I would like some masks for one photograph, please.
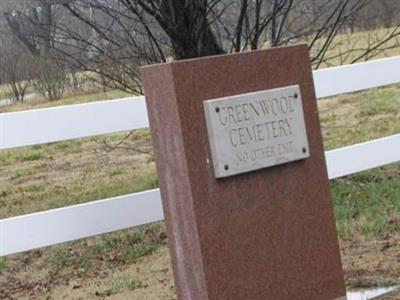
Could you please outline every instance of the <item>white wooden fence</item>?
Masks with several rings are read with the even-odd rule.
[[[107,199],[0,220],[0,256],[7,255],[132,227],[161,220],[163,216],[159,189]],[[144,97],[139,97],[91,103],[0,114],[0,150],[98,135],[143,128],[148,126],[147,112]],[[314,78],[317,97],[321,98],[393,84],[400,83],[400,57],[394,57],[374,61],[314,71]],[[329,178],[332,179],[400,161],[400,134],[326,152],[327,165]]]

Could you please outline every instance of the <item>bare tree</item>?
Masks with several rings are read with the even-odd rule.
[[[9,11],[4,14],[11,32],[14,36],[27,51],[28,55],[33,59],[35,66],[31,75],[34,80],[34,86],[37,92],[50,100],[60,99],[64,91],[64,85],[67,79],[67,74],[66,65],[61,62],[57,61],[53,55],[53,50],[55,33],[54,20],[54,7],[51,2],[44,0],[36,0],[37,6],[25,6],[19,10],[13,10]]]
[[[355,30],[359,13],[371,12],[371,4],[377,5],[376,0],[203,0],[196,1],[178,0],[37,0],[48,11],[57,12],[59,17],[46,18],[46,10],[41,10],[42,18],[36,18],[34,14],[27,12],[8,15],[9,23],[15,34],[22,42],[28,39],[32,44],[44,46],[34,48],[39,51],[49,44],[48,33],[51,33],[51,54],[58,61],[69,65],[71,70],[89,71],[101,84],[138,94],[143,93],[137,66],[167,61],[168,57],[180,59],[286,45],[307,40],[312,55],[311,60],[316,68],[340,61],[351,55],[353,62],[368,58],[377,53],[400,34],[397,29],[390,31],[383,41],[371,39],[364,49],[349,49],[332,54],[330,50],[336,47],[335,39],[339,33],[346,33],[348,28]],[[35,29],[25,29],[21,24],[31,24]],[[36,20],[44,20],[37,25]],[[24,42],[29,49],[31,44]],[[35,35],[33,43],[32,30]]]
[[[31,85],[30,76],[31,78],[32,62],[18,43],[12,36],[3,33],[0,36],[1,41],[0,46],[0,82],[6,83],[12,99],[15,101],[23,101],[26,94],[27,90]]]
[[[38,2],[42,4],[40,7],[26,8],[19,10],[12,10],[4,14],[11,31],[22,44],[33,56],[37,57],[41,55],[44,56],[48,55],[51,47],[52,28],[52,6],[44,1]]]
[[[174,0],[155,1],[151,0],[88,0],[62,4],[76,19],[96,33],[96,39],[86,39],[63,24],[57,24],[59,33],[64,35],[64,39],[75,41],[78,51],[69,55],[77,65],[99,73],[125,89],[137,93],[141,93],[141,85],[137,70],[138,65],[165,61],[166,57],[173,56],[175,60],[194,57],[285,45],[299,41],[306,37],[310,40],[310,46],[313,50],[312,62],[317,66],[321,64],[334,38],[351,16],[357,13],[369,0],[332,0],[314,1],[314,10],[312,15],[307,11],[309,0],[274,0],[270,1],[254,0],[208,0],[196,1]],[[85,60],[78,49],[91,49],[95,54]],[[97,20],[93,20],[87,12],[89,8],[96,11]],[[68,53],[63,49],[63,54]]]

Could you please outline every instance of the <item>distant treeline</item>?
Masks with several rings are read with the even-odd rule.
[[[323,63],[327,52],[337,34],[398,26],[400,15],[400,1],[390,0],[192,0],[165,0],[161,1],[141,0],[8,0],[0,3],[0,83],[14,82],[13,90],[19,89],[15,82],[30,80],[52,98],[57,98],[67,77],[73,84],[75,88],[79,88],[78,76],[74,76],[77,70],[90,71],[101,84],[113,88],[119,88],[136,93],[142,93],[137,69],[139,65],[163,62],[171,58],[177,59],[287,45],[302,40],[307,40],[313,50],[312,62],[317,68]],[[394,39],[399,33],[394,31],[386,40]],[[371,53],[370,49],[365,49],[366,53]]]

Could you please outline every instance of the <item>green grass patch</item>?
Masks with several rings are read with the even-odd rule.
[[[362,236],[370,238],[379,238],[390,232],[399,233],[400,226],[395,226],[400,218],[400,164],[392,165],[359,173],[332,181],[331,186],[339,236],[343,239],[351,239],[358,236]],[[334,149],[395,134],[400,133],[400,86],[391,86],[349,95],[345,95],[327,103],[323,100],[319,102],[321,126],[322,126],[325,149]]]
[[[19,171],[14,171],[11,175],[10,179],[13,180],[20,179],[18,178],[22,177],[22,173]]]
[[[24,152],[17,156],[16,159],[23,162],[34,161],[40,160],[44,158],[44,155],[42,151],[32,150],[34,151],[30,151]]]
[[[36,193],[45,192],[47,187],[45,184],[29,184],[24,187],[24,191],[28,193]]]
[[[61,250],[59,250],[54,253],[52,259],[51,258],[51,263],[54,268],[58,270],[65,268],[71,265],[73,256],[72,255],[72,251],[66,251],[63,249]]]
[[[1,166],[13,164],[14,166],[16,162],[24,162],[35,161],[40,160],[45,158],[44,152],[41,150],[34,150],[33,147],[29,147],[31,148],[26,148],[13,150],[1,151],[0,154],[0,160]]]
[[[320,117],[321,125],[323,130],[324,144],[326,150],[332,149],[366,141],[390,135],[400,133],[400,124],[399,120],[400,114],[400,86],[393,86],[384,88],[375,89],[361,93],[342,96],[340,99],[332,104],[328,101],[327,105],[323,100],[319,102],[321,112]]]
[[[56,151],[61,151],[65,152],[66,150],[70,148],[71,144],[70,142],[57,142],[59,143],[55,143],[54,147]]]
[[[10,195],[12,192],[10,188],[0,187],[0,198],[4,198]]]
[[[80,139],[76,140],[60,142],[53,143],[48,145],[47,148],[48,153],[52,155],[54,154],[56,155],[60,153],[67,154],[77,154],[81,153],[84,149],[82,148],[85,143],[85,139]]]
[[[103,137],[81,139],[12,150],[0,151],[0,198],[2,202],[0,209],[0,218],[4,218],[102,199],[123,195],[154,188],[158,186],[154,161],[151,154],[142,154],[134,149],[150,148],[150,138],[148,130],[134,132],[120,147],[113,150],[107,149],[102,140],[107,139],[107,143],[116,144],[127,135],[126,133],[116,134]]]
[[[32,169],[25,169],[21,170],[16,170],[11,173],[10,179],[12,180],[16,180],[22,178],[28,178],[36,175],[37,173],[37,171]]]
[[[400,102],[399,98],[394,89],[375,89],[365,93],[365,97],[360,97],[359,101],[360,109],[360,117],[366,117],[385,114],[397,114],[400,110]]]
[[[155,245],[133,245],[131,249],[126,250],[123,255],[123,259],[125,263],[133,263],[137,261],[140,258],[146,255],[152,254],[157,248]]]
[[[389,227],[390,223],[396,224],[400,214],[400,165],[399,164],[375,170],[369,171],[332,181],[332,192],[339,235],[343,239],[348,239],[357,235],[370,236],[379,236],[390,231],[400,233],[399,226]]]
[[[77,271],[82,274],[89,274],[100,264],[105,266],[105,268],[111,268],[116,266],[129,264],[137,262],[142,257],[152,254],[161,246],[166,244],[166,237],[164,233],[164,226],[161,224],[152,224],[136,229],[124,231],[111,235],[106,235],[99,238],[95,244],[88,244],[86,240],[67,244],[57,247],[47,259],[47,264],[49,264],[54,271],[68,273]]]
[[[100,297],[107,297],[124,292],[125,291],[131,291],[138,287],[140,285],[136,281],[129,277],[120,277],[116,278],[113,278],[110,283],[109,287],[102,288],[95,292],[95,296]]]
[[[6,267],[6,257],[0,257],[0,276],[3,272],[3,271]]]
[[[159,185],[158,180],[157,174],[154,172],[143,176],[138,179],[138,184],[144,187],[147,187],[144,189],[153,189],[158,188]]]
[[[112,176],[117,176],[122,175],[127,173],[127,169],[123,167],[118,167],[116,168],[112,168],[109,172],[109,176],[114,177]]]

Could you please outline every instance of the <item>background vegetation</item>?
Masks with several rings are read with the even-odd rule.
[[[305,42],[309,44],[314,68],[332,66],[399,54],[398,28],[399,4],[394,1],[305,0],[249,1],[193,1],[187,6],[181,6],[182,1],[164,1],[172,5],[167,10],[162,1],[117,0],[107,1],[93,0],[83,1],[43,0],[21,1],[10,0],[0,4],[0,83],[0,113],[36,108],[117,98],[143,93],[137,71],[139,65],[203,55],[242,51]],[[164,225],[160,223],[6,257],[0,258],[0,299],[59,299],[64,297],[79,299],[103,298],[122,299],[175,299]],[[150,138],[148,129],[124,133],[62,142],[0,152],[0,219],[154,188],[158,186]],[[398,261],[400,253],[400,164],[395,164],[331,181],[331,185],[347,285],[353,288],[398,284],[400,273]],[[327,150],[400,132],[400,90],[397,85],[361,93],[321,100],[319,106],[325,146]],[[183,20],[172,15],[180,16],[186,20],[202,20],[206,22],[184,24],[183,37],[170,29]]]

